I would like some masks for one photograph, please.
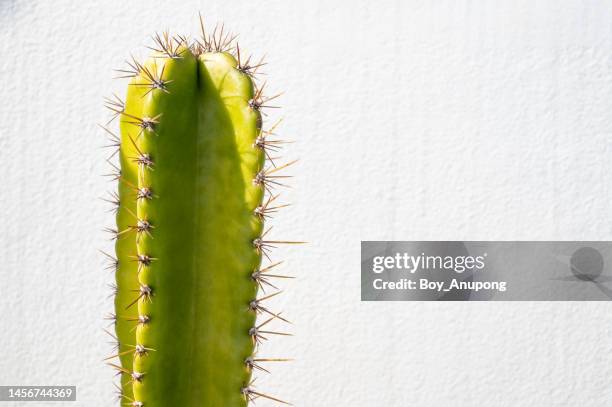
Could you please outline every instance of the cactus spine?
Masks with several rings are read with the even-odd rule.
[[[119,157],[120,167],[116,239],[117,270],[115,306],[119,364],[111,363],[122,374],[121,395],[123,404],[135,406],[245,406],[258,396],[284,402],[254,389],[251,384],[253,368],[266,371],[260,363],[287,360],[256,357],[257,346],[266,335],[283,333],[260,330],[261,326],[275,319],[286,321],[283,317],[267,308],[265,301],[277,293],[258,294],[258,289],[283,276],[267,273],[276,263],[262,268],[262,256],[269,260],[267,249],[277,243],[298,243],[265,240],[264,220],[280,206],[272,206],[276,198],[271,191],[284,176],[277,173],[288,165],[266,167],[266,158],[281,142],[268,139],[269,133],[262,130],[261,110],[271,98],[264,98],[253,80],[255,66],[240,60],[240,52],[230,36],[217,29],[213,34],[191,44],[183,37],[156,36],[153,54],[145,63],[131,62],[128,73],[131,77],[125,103],[109,101],[108,106],[120,119]],[[257,325],[258,313],[266,319]]]

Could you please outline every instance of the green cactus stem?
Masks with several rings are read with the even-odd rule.
[[[259,288],[272,287],[271,279],[286,277],[267,272],[278,263],[262,268],[262,257],[270,261],[268,250],[276,244],[293,242],[267,240],[263,222],[273,212],[286,205],[274,206],[276,196],[271,192],[287,176],[278,174],[290,164],[266,167],[266,159],[282,142],[268,139],[269,133],[262,131],[262,110],[272,98],[264,98],[252,79],[255,67],[240,61],[240,50],[222,29],[190,45],[184,37],[156,36],[154,54],[143,64],[133,61],[125,104],[110,105],[120,119],[120,175],[117,218],[116,333],[119,344],[120,365],[114,365],[122,374],[122,399],[126,405],[151,407],[182,406],[245,406],[258,396],[284,402],[254,389],[251,384],[253,369],[267,371],[260,363],[287,360],[256,357],[257,346],[266,334],[285,334],[260,329],[273,320],[287,320],[267,307],[266,301],[279,292],[258,294]],[[257,325],[257,314],[262,314],[266,321]]]

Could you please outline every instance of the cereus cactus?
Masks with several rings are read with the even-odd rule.
[[[150,58],[143,62],[131,61],[121,76],[129,77],[125,101],[117,97],[107,100],[107,106],[119,120],[120,136],[113,138],[119,156],[118,191],[112,199],[117,206],[117,228],[112,230],[116,242],[113,263],[116,270],[114,323],[118,350],[109,363],[121,374],[120,396],[123,405],[154,407],[183,406],[244,406],[259,397],[289,404],[275,397],[257,390],[252,385],[252,370],[268,371],[264,363],[288,360],[259,356],[259,344],[271,335],[289,335],[266,328],[274,320],[288,322],[283,315],[269,309],[265,301],[279,293],[274,279],[287,277],[271,270],[279,264],[271,261],[269,250],[277,244],[298,242],[268,240],[268,229],[264,225],[271,214],[285,205],[278,205],[275,191],[286,177],[281,170],[293,163],[277,164],[271,155],[283,141],[273,139],[272,130],[262,130],[262,112],[276,96],[266,98],[254,79],[262,63],[251,64],[250,59],[241,59],[240,50],[233,37],[218,28],[207,36],[202,26],[202,38],[192,41],[180,36],[156,35]]]

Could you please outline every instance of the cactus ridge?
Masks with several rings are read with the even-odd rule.
[[[277,165],[275,156],[287,141],[275,136],[280,120],[266,130],[261,127],[265,110],[279,108],[274,103],[281,94],[265,96],[265,83],[258,87],[257,78],[265,62],[242,56],[235,36],[217,24],[209,34],[200,16],[201,38],[190,41],[184,36],[162,33],[153,35],[152,56],[143,63],[131,57],[126,68],[117,70],[117,78],[129,78],[125,101],[115,95],[103,101],[112,118],[102,127],[113,151],[108,160],[112,168],[109,178],[118,181],[118,190],[103,199],[111,204],[116,217],[117,227],[107,229],[115,241],[115,256],[103,252],[109,269],[115,272],[114,294],[115,312],[106,317],[115,328],[115,334],[106,331],[113,339],[114,353],[105,360],[119,360],[107,363],[121,376],[121,384],[116,386],[120,404],[129,406],[208,405],[245,406],[259,398],[290,404],[253,387],[253,372],[269,373],[269,364],[292,361],[288,358],[261,357],[257,354],[262,343],[272,337],[292,336],[288,333],[268,328],[275,321],[291,323],[282,313],[270,309],[267,301],[282,293],[277,283],[294,277],[275,272],[283,262],[273,262],[271,251],[279,245],[303,243],[269,238],[271,228],[263,226],[276,212],[290,205],[278,203],[277,188],[287,186],[285,170],[297,161]],[[120,136],[107,128],[114,120],[119,120]]]

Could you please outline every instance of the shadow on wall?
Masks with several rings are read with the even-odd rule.
[[[10,16],[14,14],[18,6],[18,4],[17,0],[0,0],[0,19],[3,19]]]

